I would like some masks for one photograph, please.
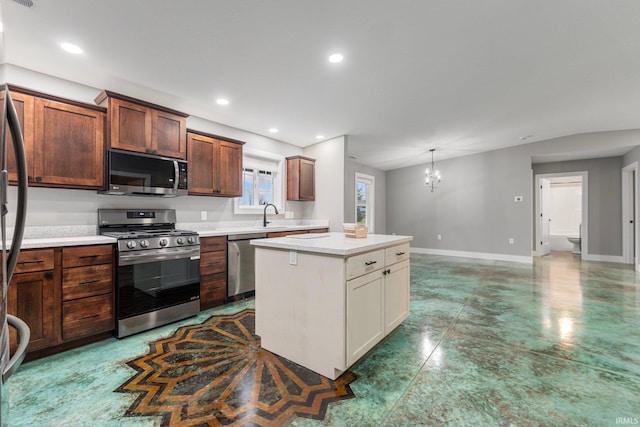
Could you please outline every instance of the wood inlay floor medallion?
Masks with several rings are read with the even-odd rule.
[[[162,426],[279,425],[293,415],[323,420],[329,402],[354,397],[349,385],[357,377],[348,370],[335,382],[261,348],[259,337],[254,334],[255,310],[245,310],[233,315],[213,316],[201,324],[181,327],[170,337],[151,343],[149,353],[127,363],[138,372],[115,391],[139,393],[139,396],[126,412],[125,416],[162,416]]]

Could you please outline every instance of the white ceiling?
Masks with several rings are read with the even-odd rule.
[[[363,163],[385,170],[429,161],[428,148],[436,148],[436,160],[585,132],[640,128],[640,1],[634,0],[338,0],[225,0],[35,0],[31,9],[10,0],[0,0],[4,45],[4,62],[89,85],[135,96],[211,120],[303,147],[317,142],[317,133],[328,138],[349,135],[349,154]],[[65,40],[83,47],[85,54],[76,57],[60,50],[58,45]],[[326,58],[333,52],[343,52],[345,61],[331,65]],[[225,108],[214,102],[221,95],[231,100]],[[267,133],[270,127],[279,127],[277,136]]]

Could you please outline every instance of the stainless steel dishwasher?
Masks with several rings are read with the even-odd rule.
[[[250,240],[255,239],[267,238],[267,233],[252,233],[250,234],[228,235],[228,262],[227,266],[228,276],[228,298],[251,291],[255,291],[255,248],[250,244]]]

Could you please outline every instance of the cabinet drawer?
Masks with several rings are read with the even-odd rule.
[[[390,265],[410,258],[410,248],[409,243],[403,243],[405,244],[398,245],[385,249],[385,265]]]
[[[225,273],[226,271],[227,256],[226,251],[218,251],[214,252],[209,252],[201,253],[200,264],[200,272],[201,276],[204,276],[217,273]]]
[[[219,301],[224,300],[227,296],[227,277],[225,273],[218,273],[201,277],[200,294],[201,304],[205,304],[212,301]]]
[[[90,265],[112,263],[113,251],[113,245],[98,245],[96,246],[86,246],[63,248],[63,267],[74,267]]]
[[[362,275],[376,270],[381,269],[385,266],[385,249],[375,251],[366,253],[347,258],[346,263],[346,268],[347,280],[349,280]]]
[[[63,272],[62,297],[64,301],[113,292],[112,268],[112,264],[102,264],[102,265],[79,267],[64,269]]]
[[[291,231],[271,232],[267,234],[267,238],[286,237],[284,236],[302,234],[307,234],[307,230],[295,230]]]
[[[312,229],[308,230],[308,233],[325,233],[329,232],[329,229],[327,228],[319,228],[315,229]]]
[[[45,271],[54,269],[54,249],[44,249],[42,250],[26,250],[19,253],[18,259],[14,273],[15,274],[27,272]]]
[[[222,251],[226,251],[227,244],[227,240],[226,236],[219,236],[217,237],[208,237],[200,239],[200,249],[201,253],[204,252]]]
[[[63,339],[66,341],[115,329],[114,328],[113,305],[112,294],[103,295],[79,299],[63,303]]]

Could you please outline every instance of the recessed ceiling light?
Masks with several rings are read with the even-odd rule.
[[[330,55],[328,59],[329,59],[329,62],[334,63],[338,63],[342,62],[344,58],[342,54],[338,53],[335,53],[335,54]]]
[[[219,98],[215,100],[218,105],[227,105],[229,104],[229,100],[224,98]]]
[[[70,53],[77,54],[81,54],[83,53],[83,49],[76,45],[71,43],[67,43],[65,42],[60,45],[62,49]]]
[[[276,128],[270,128],[269,131],[271,133],[277,133],[278,131],[278,129]]]
[[[325,138],[325,136],[323,135],[316,135],[316,139],[320,140]]]

